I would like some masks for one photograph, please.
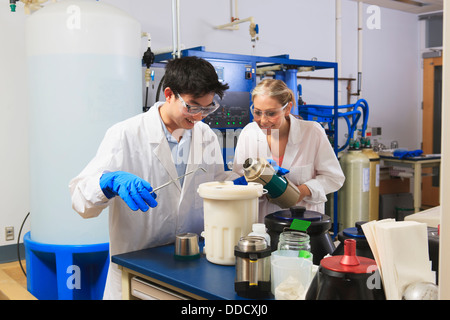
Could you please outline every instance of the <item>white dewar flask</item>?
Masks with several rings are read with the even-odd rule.
[[[259,205],[259,199],[263,194],[263,188],[261,184],[257,183],[250,183],[247,185],[234,185],[232,181],[220,181],[200,184],[198,188],[199,195],[203,198],[204,216],[204,231],[202,234],[205,239],[204,251],[206,255],[206,259],[213,263],[224,265],[235,265],[235,259],[234,250],[241,237],[246,236],[251,232],[253,224],[257,222]]]
[[[69,1],[52,3],[37,11],[28,18],[26,25],[26,46],[29,75],[30,169],[30,199],[31,237],[34,242],[71,245],[80,244],[91,244],[109,242],[107,209],[98,218],[84,219],[72,209],[68,184],[86,165],[94,156],[107,129],[115,123],[142,112],[142,97],[141,28],[139,23],[129,15],[110,5],[96,1]]]

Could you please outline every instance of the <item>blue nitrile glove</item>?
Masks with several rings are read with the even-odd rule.
[[[401,159],[408,157],[415,157],[420,156],[423,152],[422,150],[418,149],[419,150],[410,151],[398,149],[394,151],[393,155],[394,157],[398,157]]]
[[[234,185],[248,185],[248,183],[246,179],[245,180],[245,176],[242,176],[234,180],[233,181]]]
[[[275,161],[271,159],[267,159],[267,160],[271,165],[275,171],[277,175],[281,176],[285,175],[290,172],[289,170],[278,166],[278,165]]]
[[[100,186],[105,196],[110,199],[118,194],[134,212],[139,209],[144,212],[148,210],[150,205],[152,208],[157,206],[156,198],[156,194],[151,192],[153,190],[150,183],[130,173],[121,171],[116,171],[103,174],[100,179]]]

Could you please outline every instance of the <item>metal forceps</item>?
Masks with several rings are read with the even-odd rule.
[[[152,192],[154,192],[169,185],[174,182],[182,178],[195,172],[199,170],[206,172],[206,168],[205,170],[203,167],[199,167],[195,169],[186,173],[186,174],[180,176],[174,179],[169,181],[162,185],[153,189]]]

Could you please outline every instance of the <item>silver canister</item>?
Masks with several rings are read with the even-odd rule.
[[[175,246],[175,253],[174,255],[176,259],[183,260],[190,260],[195,259],[200,257],[198,239],[198,235],[194,233],[184,233],[176,235]]]
[[[235,290],[239,296],[247,298],[264,298],[270,296],[271,292],[270,273],[271,266],[270,261],[271,250],[266,241],[263,237],[255,236],[245,236],[240,239],[237,246],[235,246],[236,267]]]

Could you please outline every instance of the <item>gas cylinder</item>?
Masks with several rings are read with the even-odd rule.
[[[366,138],[361,142],[365,142],[361,144],[362,148],[362,152],[369,158],[370,164],[370,177],[369,200],[369,221],[374,220],[378,220],[379,216],[379,185],[380,163],[380,158],[377,152],[375,152],[371,146],[370,138]]]
[[[369,217],[369,200],[370,178],[370,163],[369,159],[362,151],[360,147],[359,141],[352,141],[347,152],[344,153],[339,160],[344,174],[346,178],[345,182],[338,194],[338,203],[339,207],[338,216],[339,229],[342,230],[354,226],[356,221],[367,221]]]

